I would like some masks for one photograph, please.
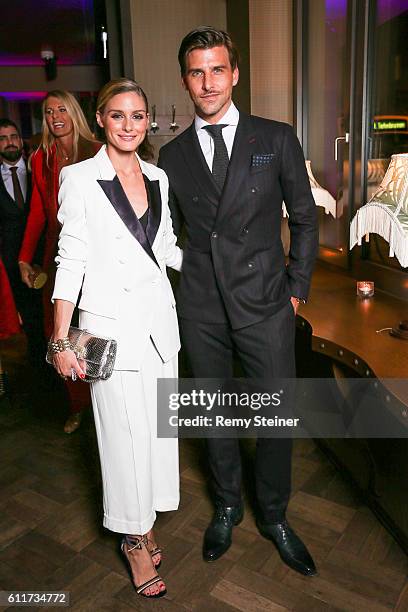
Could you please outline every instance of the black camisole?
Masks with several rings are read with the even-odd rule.
[[[142,226],[144,231],[146,232],[146,229],[148,221],[148,215],[149,209],[147,209],[143,215],[139,218],[138,218]]]

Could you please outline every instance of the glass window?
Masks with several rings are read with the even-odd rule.
[[[349,0],[314,0],[306,4],[308,8],[307,17],[308,25],[307,38],[308,42],[307,63],[307,90],[308,94],[306,118],[307,128],[307,157],[311,164],[310,170],[315,182],[311,179],[312,191],[319,210],[320,257],[338,265],[346,266],[348,250],[347,240],[349,219],[348,211],[349,189],[349,155],[348,138],[350,114],[349,84],[350,80],[349,23],[350,4]]]
[[[369,93],[368,100],[367,131],[368,137],[367,160],[366,202],[377,192],[390,161],[391,155],[401,153],[408,153],[408,57],[407,48],[408,26],[408,13],[406,0],[378,0],[372,3],[373,12],[370,19],[369,50],[368,64],[369,68],[368,83]],[[397,258],[389,258],[389,244],[376,234],[370,234],[369,257],[372,261],[400,268]]]

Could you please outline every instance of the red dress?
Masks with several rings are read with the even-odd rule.
[[[48,161],[42,148],[38,149],[32,156],[32,194],[30,204],[30,210],[23,240],[19,255],[19,261],[31,263],[40,237],[45,228],[45,241],[42,267],[49,277],[43,290],[44,308],[44,328],[47,339],[51,336],[53,328],[53,306],[51,302],[56,270],[55,258],[57,254],[58,238],[60,229],[57,218],[59,181],[56,149],[55,144],[49,151]],[[67,388],[71,403],[71,410],[76,413],[90,404],[90,396],[88,386],[81,383],[66,380]],[[80,139],[78,145],[78,162],[94,156],[102,145],[98,142],[91,142]]]
[[[21,331],[18,314],[15,305],[14,300],[9,281],[8,276],[1,258],[0,256],[0,339],[4,339]]]

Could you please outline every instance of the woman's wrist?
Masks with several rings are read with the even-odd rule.
[[[61,329],[63,330],[54,330],[53,335],[52,333],[51,339],[52,341],[56,341],[68,338],[68,331],[65,329]]]
[[[54,321],[54,326],[53,331],[51,335],[51,340],[56,341],[58,340],[67,338],[69,334],[69,331],[70,323],[59,320],[58,321],[59,317],[58,316],[56,321]]]

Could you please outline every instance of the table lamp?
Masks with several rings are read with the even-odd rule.
[[[311,164],[311,160],[305,160],[306,167],[310,184],[313,197],[316,205],[324,208],[326,214],[330,214],[336,219],[336,201],[334,197],[325,189],[320,186],[312,173]],[[283,202],[283,216],[286,217],[288,216],[286,208]]]
[[[377,233],[390,244],[389,257],[395,256],[403,268],[408,267],[408,153],[391,155],[391,160],[383,180],[369,202],[358,210],[351,223],[350,232],[350,249],[361,242],[363,236],[368,233]],[[403,320],[390,329],[390,335],[408,340],[408,320]]]
[[[403,268],[408,267],[408,153],[392,155],[390,163],[384,177],[379,186],[368,203],[363,206],[358,210],[351,223],[350,230],[350,250],[357,244],[361,245],[362,238],[368,233],[376,233],[389,243],[389,257],[395,256]]]

